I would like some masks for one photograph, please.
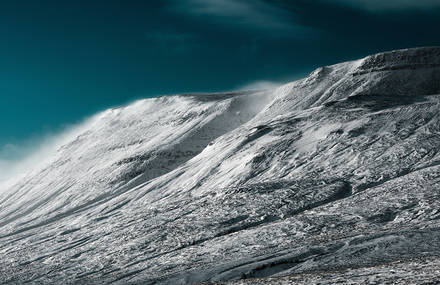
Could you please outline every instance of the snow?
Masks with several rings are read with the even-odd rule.
[[[213,281],[224,282],[236,279],[278,277],[257,282],[303,282],[310,280],[331,283],[332,279],[377,282],[401,278],[410,284],[439,279],[440,273],[432,269],[438,265],[440,156],[440,48],[421,48],[389,52],[318,69],[305,78],[271,90],[209,94],[189,94],[141,100],[127,106],[108,110],[98,114],[69,133],[52,153],[47,153],[41,164],[35,165],[25,174],[0,185],[0,283],[13,284],[28,282],[42,284],[73,283],[102,284],[187,284]],[[394,272],[387,275],[388,268],[395,268]],[[253,284],[238,280],[236,284]]]

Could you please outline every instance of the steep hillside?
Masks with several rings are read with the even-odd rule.
[[[122,108],[108,110],[95,116],[77,131],[75,137],[25,175],[3,184],[0,196],[0,284],[21,284],[25,282],[43,284],[71,283],[80,284],[186,284],[291,275],[290,279],[272,278],[261,281],[331,282],[333,277],[359,282],[401,279],[411,283],[439,279],[440,272],[434,270],[440,262],[440,75],[440,47],[393,51],[371,56],[355,61],[319,68],[305,78],[268,91],[170,96],[143,100]],[[421,266],[430,274],[416,274]],[[397,269],[388,275],[384,268]]]

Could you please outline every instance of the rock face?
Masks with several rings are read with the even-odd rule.
[[[122,108],[108,110],[95,116],[77,130],[74,136],[28,173],[0,185],[0,284],[36,283],[41,284],[73,283],[78,284],[185,284],[283,276],[289,277],[240,281],[236,284],[285,284],[280,282],[326,282],[351,280],[355,282],[401,280],[411,282],[431,281],[440,278],[440,224],[440,48],[433,47],[393,51],[318,69],[304,79],[267,91],[172,96],[143,100]],[[422,267],[428,274],[419,274]]]

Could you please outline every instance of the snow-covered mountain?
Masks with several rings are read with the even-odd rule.
[[[274,90],[170,96],[138,101],[128,106],[109,110],[96,115],[80,127],[51,155],[24,175],[0,184],[0,284],[34,284],[185,284],[283,276],[289,277],[236,282],[243,284],[287,282],[328,282],[350,280],[357,282],[398,280],[410,283],[440,279],[440,109],[440,47],[401,50],[378,54],[355,61],[319,68],[308,77],[282,86]]]

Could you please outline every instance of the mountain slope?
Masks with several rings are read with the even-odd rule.
[[[19,181],[2,185],[0,192],[0,271],[0,283],[57,283],[182,284],[306,273],[333,272],[351,267],[372,274],[381,274],[380,266],[398,261],[408,264],[416,260],[438,263],[440,172],[440,48],[433,47],[394,51],[367,57],[363,59],[317,69],[306,78],[268,91],[173,96],[142,100],[123,108],[109,110],[97,115],[83,126],[75,137]]]

